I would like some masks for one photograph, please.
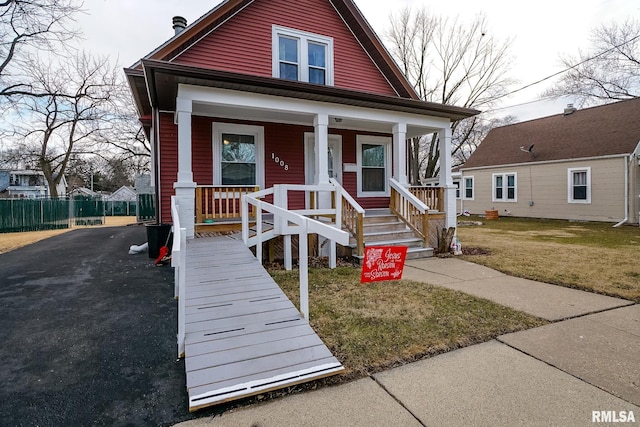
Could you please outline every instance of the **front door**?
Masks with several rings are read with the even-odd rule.
[[[342,137],[339,135],[330,135],[328,137],[328,174],[330,178],[334,178],[342,185]],[[315,152],[314,148],[315,142],[313,133],[305,133],[305,184],[310,185],[314,183],[315,172]]]

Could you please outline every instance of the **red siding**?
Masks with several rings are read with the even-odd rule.
[[[212,122],[221,121],[263,126],[265,138],[265,183],[267,189],[277,184],[305,184],[304,132],[314,132],[312,127],[268,123],[235,121],[193,116],[192,122],[192,164],[194,180],[198,185],[212,185],[213,179]],[[176,180],[178,167],[177,130],[171,114],[161,114],[160,123],[160,149],[161,165],[160,169],[161,183],[160,191],[161,203],[161,222],[171,223],[170,198],[174,193],[173,184]],[[364,208],[388,207],[389,197],[357,198],[357,180],[355,172],[342,172],[343,186]],[[356,163],[356,131],[330,129],[330,134],[338,134],[342,136],[343,163]],[[304,197],[302,193],[290,193],[289,209],[300,209],[304,207]],[[273,157],[278,157],[284,164],[276,163]]]
[[[385,208],[389,206],[389,197],[369,197],[361,198],[357,197],[357,172],[346,172],[342,171],[342,186],[364,209],[377,208]],[[365,133],[348,130],[330,130],[328,133],[342,135],[342,159],[343,163],[351,163],[355,164],[357,162],[356,155],[356,135]]]
[[[171,203],[170,198],[174,193],[173,183],[177,180],[178,162],[177,135],[178,128],[174,123],[172,114],[165,113],[160,115],[159,136],[160,172],[160,214],[159,221],[163,223],[171,223]]]
[[[227,71],[270,77],[272,73],[272,24],[332,37],[334,41],[334,85],[338,87],[392,96],[396,96],[395,92],[355,38],[329,1],[307,0],[290,1],[284,0],[257,0],[178,57],[175,62]]]

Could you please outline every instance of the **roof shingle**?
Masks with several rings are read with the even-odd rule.
[[[640,98],[632,99],[576,111],[567,115],[561,114],[492,129],[462,168],[466,169],[489,166],[597,157],[633,153],[640,142]],[[527,149],[533,145],[532,155],[520,149]]]

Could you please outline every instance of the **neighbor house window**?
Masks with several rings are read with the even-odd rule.
[[[568,171],[568,203],[591,203],[591,168],[570,168]]]
[[[357,135],[357,167],[358,173],[357,178],[358,192],[358,196],[362,197],[371,196],[388,196],[389,192],[388,185],[388,179],[391,169],[391,157],[390,152],[391,142],[391,138]]]
[[[460,185],[460,181],[454,181],[453,183],[456,188],[456,199],[460,199],[461,198]]]
[[[493,174],[493,201],[508,201],[513,202],[517,201],[517,177],[516,173],[509,173],[505,174]]]
[[[464,177],[463,181],[464,185],[463,194],[463,199],[469,200],[473,200],[474,198],[474,177]]]
[[[333,85],[333,38],[282,27],[273,26],[273,76],[279,78],[325,85]]]
[[[214,185],[243,186],[264,186],[264,172],[263,168],[264,158],[263,127],[220,123],[213,123],[213,155]]]

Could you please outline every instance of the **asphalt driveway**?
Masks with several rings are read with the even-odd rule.
[[[173,270],[168,266],[156,268],[146,254],[128,255],[129,245],[146,242],[146,230],[141,226],[75,230],[5,254],[0,255],[0,405],[0,424],[15,426],[104,425],[171,425],[193,417],[188,413],[184,379],[184,362],[175,358],[176,305],[173,295]]]

